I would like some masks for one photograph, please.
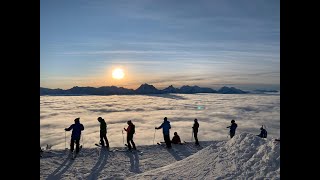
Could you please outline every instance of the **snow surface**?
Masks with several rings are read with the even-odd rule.
[[[200,142],[203,147],[197,147],[193,143],[189,143],[182,145],[173,145],[173,149],[166,149],[165,147],[157,145],[148,145],[136,147],[144,153],[132,152],[123,152],[119,151],[111,152],[106,151],[100,148],[83,148],[78,157],[74,160],[71,159],[67,150],[51,150],[48,152],[44,152],[43,157],[40,157],[40,179],[280,179],[280,142],[274,142],[274,139],[262,139],[252,134],[246,133],[242,133],[227,141],[212,141]]]

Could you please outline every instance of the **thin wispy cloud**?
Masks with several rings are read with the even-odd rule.
[[[212,81],[202,82],[207,85],[214,83],[254,84],[258,81],[262,82],[279,84],[280,76],[264,76],[264,80],[253,77],[245,77],[240,74],[246,73],[273,72],[280,72],[280,2],[275,0],[265,1],[246,0],[241,2],[236,0],[218,1],[207,0],[191,1],[187,0],[182,3],[178,1],[129,0],[109,1],[55,1],[41,0],[40,15],[40,46],[41,86],[62,88],[83,85],[111,85],[115,82],[106,77],[113,68],[120,65],[128,70],[126,82],[118,82],[117,85],[134,84],[138,87],[141,82],[156,81],[168,74],[172,77],[186,75],[186,83],[189,83],[190,75],[196,77],[207,74]],[[239,79],[228,79],[222,77],[229,74],[239,74]]]

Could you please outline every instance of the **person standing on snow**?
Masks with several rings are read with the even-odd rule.
[[[163,122],[159,127],[155,127],[155,129],[161,129],[162,127],[163,131],[163,134],[164,140],[166,144],[167,148],[171,148],[170,133],[171,126],[169,120],[168,122],[167,117],[165,117]]]
[[[129,121],[127,121],[128,126],[126,130],[126,128],[123,129],[127,132],[127,143],[129,151],[133,148],[135,151],[136,149],[136,148],[135,144],[133,140],[133,136],[135,132],[135,126],[130,119]],[[131,141],[131,145],[130,143]]]
[[[199,145],[198,138],[197,137],[199,126],[198,120],[196,119],[194,119],[194,124],[192,128],[193,128],[193,134],[196,142],[194,143],[197,145]]]
[[[230,133],[230,138],[232,138],[235,134],[236,129],[237,127],[237,123],[236,125],[235,120],[231,120],[231,126],[226,127],[229,128],[230,128],[230,132],[229,135]]]
[[[80,145],[81,131],[85,129],[84,128],[83,124],[80,123],[80,118],[77,118],[73,121],[76,122],[69,127],[70,128],[65,128],[65,131],[69,131],[72,130],[71,138],[70,151],[73,152],[74,150],[74,143],[76,143],[76,154],[78,154],[80,150]]]
[[[100,145],[101,143],[102,147],[105,147],[109,149],[109,144],[106,134],[107,136],[107,125],[104,119],[100,117],[99,116],[97,120],[100,122]]]

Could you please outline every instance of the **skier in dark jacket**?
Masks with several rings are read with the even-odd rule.
[[[167,117],[165,117],[163,122],[159,127],[155,127],[155,129],[161,129],[162,127],[163,131],[164,141],[165,141],[167,148],[171,148],[170,133],[171,126],[169,120],[168,122]]]
[[[230,128],[230,132],[229,135],[230,133],[230,138],[232,138],[235,134],[236,129],[237,127],[237,123],[236,125],[235,120],[231,120],[231,126],[226,127],[229,128]]]
[[[260,129],[261,131],[259,135],[256,135],[262,138],[267,138],[267,133],[266,129],[263,128],[263,125]]]
[[[198,138],[197,137],[199,126],[198,120],[196,119],[194,119],[194,124],[192,128],[193,128],[193,132],[196,143],[195,141],[196,146],[197,145],[199,145]]]
[[[128,148],[130,151],[133,147],[134,150],[136,150],[136,148],[135,144],[133,140],[133,136],[135,132],[135,126],[130,119],[129,121],[127,121],[128,126],[126,130],[126,128],[123,129],[127,132],[127,142]],[[130,143],[131,141],[131,145]],[[131,146],[132,144],[132,148]]]
[[[171,141],[173,144],[182,144],[181,141],[181,140],[178,134],[176,133],[178,132],[174,132],[174,136]]]
[[[107,125],[104,119],[100,117],[99,116],[97,120],[100,122],[100,143],[102,146],[102,147],[106,146],[104,147],[109,148],[109,143],[107,137]]]
[[[80,150],[80,145],[81,131],[84,130],[84,126],[80,123],[80,118],[77,118],[73,121],[76,122],[69,127],[70,128],[65,128],[65,131],[69,131],[72,130],[71,138],[70,151],[73,152],[74,150],[74,143],[76,143],[76,154],[78,154]]]

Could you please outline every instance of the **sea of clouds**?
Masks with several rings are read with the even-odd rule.
[[[123,139],[126,144],[126,136],[125,131],[122,132],[123,128],[127,126],[126,122],[131,119],[136,127],[136,132],[134,138],[137,147],[140,145],[149,145],[163,140],[162,129],[155,131],[154,127],[161,125],[164,117],[167,117],[172,126],[170,136],[172,138],[174,131],[178,133],[183,141],[190,141],[192,134],[192,126],[195,118],[197,118],[200,125],[198,136],[199,141],[222,140],[227,140],[229,131],[226,127],[230,125],[230,121],[234,119],[238,125],[236,133],[247,132],[255,134],[259,134],[261,125],[266,125],[268,132],[268,138],[280,138],[280,94],[182,94],[166,94],[164,95],[123,95],[101,96],[40,96],[40,146],[43,147],[48,144],[53,145],[52,149],[62,149],[69,146],[71,132],[65,132],[64,129],[74,123],[75,118],[80,117],[80,122],[84,125],[85,129],[82,133],[81,144],[85,147],[94,147],[94,144],[99,142],[99,123],[96,119],[100,116],[105,119],[107,126],[107,136],[111,147],[123,146]]]

